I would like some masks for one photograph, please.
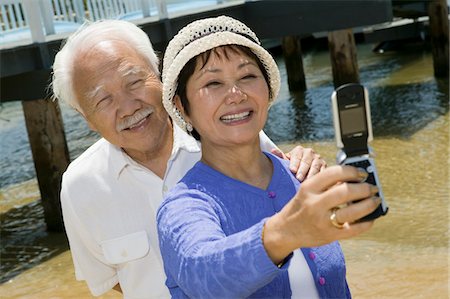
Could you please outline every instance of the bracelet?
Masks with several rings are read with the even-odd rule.
[[[293,252],[292,252],[284,259],[283,260],[283,261],[276,265],[279,268],[283,267],[291,258],[293,256]]]

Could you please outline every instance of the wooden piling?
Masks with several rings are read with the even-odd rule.
[[[328,33],[328,43],[331,61],[334,85],[335,88],[347,83],[359,83],[359,73],[357,61],[357,52],[352,29],[346,29],[344,30],[333,31]]]
[[[285,63],[287,73],[288,83],[289,90],[294,92],[299,91],[306,91],[306,83],[304,70],[303,65],[301,45],[301,39],[297,36],[286,36],[282,38],[282,45],[283,55]]]
[[[40,191],[42,204],[44,209],[44,215],[47,226],[47,230],[61,232],[63,231],[63,226],[60,199],[60,191],[62,174],[66,169],[70,161],[60,110],[57,102],[49,100],[39,99],[40,100],[22,101],[28,135],[37,176],[38,183]]]
[[[430,35],[432,50],[434,70],[435,77],[449,78],[449,30],[448,9],[446,0],[431,0],[428,7]]]

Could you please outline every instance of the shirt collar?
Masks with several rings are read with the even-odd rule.
[[[172,151],[171,158],[176,156],[176,155],[180,150],[184,150],[192,153],[199,152],[201,151],[201,147],[200,142],[196,140],[196,139],[189,135],[177,125],[178,124],[173,123],[173,133],[174,139]]]
[[[110,171],[114,174],[116,178],[120,178],[119,177],[124,168],[132,162],[132,159],[119,147],[105,140],[106,141],[108,145],[108,149],[107,154],[109,158],[108,157],[108,162],[110,169]]]
[[[108,145],[109,166],[113,174],[118,178],[125,167],[131,165],[139,167],[144,167],[135,161],[119,147],[110,143],[105,140]],[[170,160],[171,159],[175,158],[179,151],[182,150],[193,153],[201,151],[201,147],[199,142],[189,135],[175,124],[173,124],[173,146]]]

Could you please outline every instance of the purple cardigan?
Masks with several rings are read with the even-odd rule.
[[[279,268],[270,260],[262,244],[261,235],[263,225],[268,218],[280,210],[295,194],[300,184],[291,173],[286,162],[270,154],[265,153],[272,161],[274,168],[273,177],[266,191],[228,177],[201,162],[197,163],[169,193],[158,211],[157,218],[160,246],[167,278],[166,283],[173,298],[240,298],[244,297],[259,298],[291,298],[291,292],[288,273],[289,262]],[[351,298],[347,283],[344,256],[338,243],[334,242],[324,246],[301,249],[312,273],[320,298]]]

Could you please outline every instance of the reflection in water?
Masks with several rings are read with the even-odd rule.
[[[372,143],[384,193],[390,207],[389,215],[378,220],[370,232],[360,237],[342,242],[348,265],[348,279],[354,298],[448,298],[448,277],[449,207],[448,203],[449,193],[449,105],[448,80],[437,80],[433,78],[432,61],[429,53],[420,49],[406,53],[375,54],[370,51],[370,45],[360,45],[357,50],[361,81],[369,90],[375,141]],[[2,204],[1,281],[8,281],[0,286],[0,295],[8,294],[10,298],[90,297],[83,283],[75,281],[69,253],[64,238],[63,234],[50,234],[45,231],[36,183],[31,179],[35,176],[22,115],[20,103],[5,103],[0,111],[0,133],[1,147],[0,200]],[[298,143],[315,148],[330,164],[334,164],[336,149],[331,115],[330,96],[333,90],[328,51],[306,53],[304,60],[308,89],[305,93],[289,94],[285,80],[278,100],[271,109],[265,132],[285,150]],[[71,156],[75,157],[97,138],[74,112],[63,106],[62,111]],[[286,78],[284,63],[279,58],[282,78]]]
[[[0,278],[0,283],[3,283],[27,269],[31,268],[68,249],[66,238],[64,233],[55,233],[49,234],[46,230],[44,219],[43,209],[40,200],[15,208],[11,209],[7,212],[1,214],[1,232],[0,236],[2,241],[1,252],[1,261],[0,270],[2,274]]]

